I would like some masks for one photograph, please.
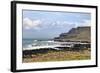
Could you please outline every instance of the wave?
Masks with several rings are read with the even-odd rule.
[[[32,40],[36,42],[39,40]]]
[[[50,48],[54,49],[58,49],[56,47],[62,46],[60,45],[45,45],[43,46],[39,46],[31,47],[23,48],[23,50],[30,50],[39,49],[43,48],[44,49]]]

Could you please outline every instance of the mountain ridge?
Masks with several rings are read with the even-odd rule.
[[[85,27],[81,26],[79,27],[73,28],[67,32],[63,33],[62,32],[59,36],[54,38],[55,41],[84,41],[91,42],[91,30],[90,26],[83,26]]]

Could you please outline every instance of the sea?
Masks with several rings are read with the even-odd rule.
[[[74,43],[78,43],[80,42],[63,42],[55,41],[52,39],[24,39],[23,38],[22,43],[23,50],[38,49],[43,48],[52,48],[57,50],[62,49],[64,48],[62,47],[73,47],[73,45]],[[60,47],[60,48],[59,49],[59,47]]]
[[[57,43],[53,41],[55,40],[49,39],[36,39],[38,40],[34,39],[24,39],[23,38],[22,43],[23,48],[27,48],[31,47],[29,48],[39,46],[43,46],[56,45]]]

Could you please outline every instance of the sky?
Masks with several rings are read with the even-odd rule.
[[[23,10],[23,38],[27,38],[38,39],[45,39],[45,38],[47,39],[51,39],[55,37],[58,37],[61,33],[65,33],[69,31],[71,28],[75,28],[81,26],[90,26],[91,22],[91,14],[89,13],[84,13],[80,12],[82,13],[76,12],[61,12],[47,11],[43,11],[27,10]]]

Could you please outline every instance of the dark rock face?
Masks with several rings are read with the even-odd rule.
[[[60,37],[55,37],[54,40],[57,41],[84,41],[91,42],[91,28],[89,26],[86,26],[82,27],[73,28],[67,33],[62,33],[58,36]]]

